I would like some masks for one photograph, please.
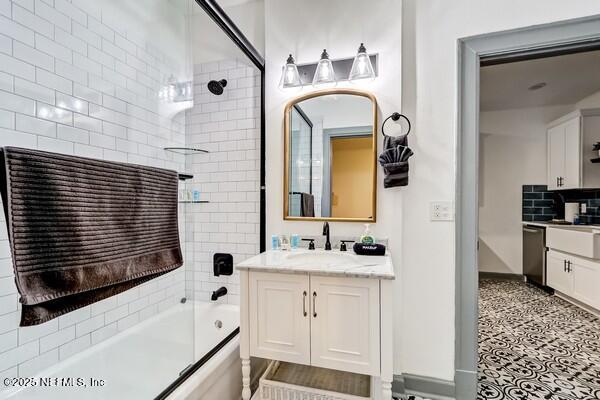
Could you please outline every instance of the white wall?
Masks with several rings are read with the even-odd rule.
[[[403,109],[413,120],[416,129],[411,144],[416,154],[411,165],[411,184],[403,197],[404,209],[402,222],[404,237],[402,249],[403,309],[402,318],[404,329],[395,332],[403,345],[396,357],[403,371],[451,380],[453,376],[454,360],[454,307],[455,303],[454,224],[428,222],[428,201],[442,199],[451,200],[455,198],[455,158],[457,94],[457,40],[463,37],[586,16],[600,13],[600,3],[593,0],[575,0],[568,3],[558,0],[533,0],[525,2],[515,0],[489,1],[460,0],[451,2],[440,0],[404,0],[403,27],[403,50],[402,79]]]
[[[479,270],[487,272],[522,274],[522,185],[529,184],[545,185],[547,180],[546,172],[547,168],[546,124],[571,111],[572,105],[482,112],[480,116],[480,161],[479,238],[480,242],[479,255]]]
[[[386,116],[400,109],[401,97],[401,73],[400,69],[401,37],[400,23],[402,13],[400,0],[379,0],[375,8],[372,2],[357,0],[333,0],[325,2],[313,0],[301,2],[289,0],[265,0],[266,43],[265,50],[267,59],[266,74],[267,198],[267,235],[282,233],[294,233],[316,235],[321,234],[321,224],[283,221],[282,187],[283,181],[283,110],[286,103],[299,94],[309,92],[312,88],[305,89],[300,93],[285,93],[277,88],[280,78],[281,68],[289,53],[293,54],[298,63],[316,62],[325,47],[332,58],[353,57],[363,41],[370,52],[380,54],[379,77],[375,81],[356,85],[341,82],[338,87],[362,88],[375,94],[378,100],[381,116]],[[378,223],[374,225],[374,234],[382,238],[389,237],[398,276],[395,287],[397,303],[395,327],[398,338],[402,337],[401,332],[410,328],[402,325],[401,293],[403,289],[402,246],[402,234],[398,228],[402,221],[402,194],[411,189],[399,188],[384,190],[381,175],[378,180]],[[363,223],[331,223],[332,235],[360,235],[364,229]],[[401,372],[403,342],[399,339],[396,351],[396,371]],[[379,147],[383,141],[379,133]]]
[[[316,61],[325,46],[333,58],[355,55],[357,44],[364,40],[369,52],[380,52],[380,77],[364,87],[378,97],[382,118],[399,109],[407,114],[416,126],[410,143],[416,154],[411,160],[410,184],[407,188],[383,189],[381,174],[378,183],[378,223],[373,227],[376,236],[389,237],[397,274],[395,285],[395,371],[452,380],[454,368],[454,287],[455,277],[454,254],[454,223],[429,222],[429,201],[455,199],[455,164],[457,69],[457,38],[478,34],[600,13],[600,4],[592,0],[577,0],[566,4],[560,0],[522,2],[514,0],[493,2],[428,0],[405,0],[402,11],[400,1],[386,0],[374,3],[355,0],[322,2],[318,1],[265,0],[267,75],[266,79],[267,145],[267,184],[268,234],[284,232],[319,233],[321,225],[314,223],[283,222],[282,217],[282,145],[283,106],[293,95],[280,92],[277,88],[281,66],[289,52],[293,53],[299,63]],[[361,234],[362,224],[333,223],[333,234]]]
[[[160,1],[142,3],[107,1],[101,4],[88,0],[47,2],[0,0],[0,146],[16,146],[88,157],[154,166],[183,171],[184,159],[162,150],[168,146],[182,146],[185,142],[185,124],[183,113],[173,119],[165,117],[167,105],[158,101],[157,92],[171,74],[180,79],[186,79],[185,17]],[[182,268],[127,291],[34,327],[19,327],[20,310],[3,212],[0,221],[0,377],[32,376],[44,368],[70,357],[175,304],[185,295],[185,274]]]

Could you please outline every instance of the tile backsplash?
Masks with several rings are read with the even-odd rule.
[[[548,190],[546,185],[523,185],[522,198],[522,221],[548,221],[553,219],[556,215],[554,197],[554,193]]]
[[[586,212],[579,215],[583,224],[600,224],[600,189],[580,190],[547,191],[547,185],[523,185],[523,198],[522,217],[523,221],[547,221],[555,218],[560,219],[564,218],[564,203],[569,202],[577,202],[581,204],[586,204]]]

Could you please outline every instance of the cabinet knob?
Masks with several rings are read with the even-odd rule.
[[[313,303],[313,318],[315,318],[317,317],[316,306],[316,300],[317,294],[315,290],[312,295]]]

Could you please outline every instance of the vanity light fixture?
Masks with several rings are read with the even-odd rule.
[[[282,68],[282,74],[279,86],[282,89],[302,87],[302,83],[300,79],[299,72],[292,54],[290,54],[286,61],[286,64]]]
[[[333,65],[325,48],[321,54],[321,58],[318,63],[316,69],[313,79],[312,84],[314,87],[319,86],[335,86],[337,83],[334,70]]]
[[[375,73],[370,58],[364,45],[364,43],[361,43],[358,49],[357,55],[354,59],[348,79],[351,82],[362,79],[375,79]]]

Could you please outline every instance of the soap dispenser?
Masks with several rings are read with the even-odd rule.
[[[375,239],[373,235],[371,234],[370,229],[370,224],[365,224],[365,230],[363,234],[360,238],[360,243],[365,244],[373,244],[375,243]]]

